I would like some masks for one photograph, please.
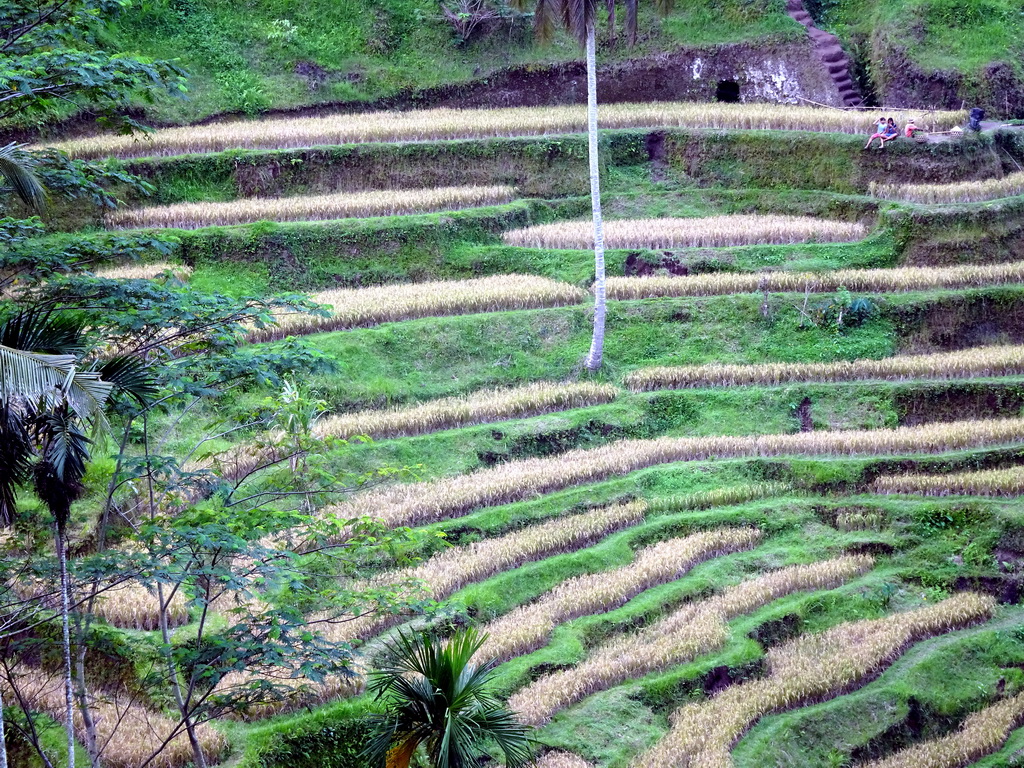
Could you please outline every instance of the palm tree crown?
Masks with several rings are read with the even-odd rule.
[[[392,768],[407,768],[414,752],[422,743],[434,768],[469,768],[476,765],[483,740],[491,740],[502,750],[508,768],[521,768],[532,760],[532,751],[525,727],[501,703],[490,689],[489,681],[496,662],[473,664],[472,658],[487,638],[472,629],[459,633],[447,643],[425,634],[399,634],[389,645],[390,662],[371,676],[369,688],[386,706],[385,713],[373,717],[373,735],[363,752],[372,764]]]
[[[78,320],[59,314],[28,310],[8,316],[0,325],[0,457],[4,470],[0,475],[0,527],[12,520],[18,488],[34,480],[35,489],[62,526],[66,522],[68,511],[85,470],[90,440],[85,434],[87,426],[104,426],[104,410],[114,395],[121,392],[143,403],[154,391],[142,360],[122,357],[108,359],[91,370],[84,370],[79,357],[84,350],[84,325]]]
[[[22,201],[36,213],[42,214],[46,203],[46,191],[35,172],[35,163],[31,156],[25,153],[22,145],[13,142],[0,147],[0,175]]]

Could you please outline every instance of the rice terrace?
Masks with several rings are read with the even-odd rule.
[[[10,0],[0,21],[0,768],[1024,768],[1024,9],[1019,0],[700,0],[648,3],[584,0],[250,0]]]

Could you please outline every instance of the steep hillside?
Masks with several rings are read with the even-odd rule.
[[[82,157],[108,157],[153,182],[155,197],[127,194],[127,208],[96,218],[73,204],[53,213],[61,237],[101,243],[121,226],[173,234],[177,279],[222,294],[268,296],[300,290],[332,310],[246,331],[250,345],[275,350],[284,336],[301,336],[337,366],[298,383],[324,403],[318,435],[373,438],[328,446],[317,459],[332,473],[413,468],[317,511],[346,520],[366,513],[421,534],[407,550],[367,565],[368,572],[422,585],[422,613],[363,615],[323,631],[354,644],[364,667],[380,662],[383,641],[395,627],[429,627],[443,635],[470,624],[492,634],[485,650],[499,660],[498,687],[522,720],[535,726],[545,768],[870,766],[876,768],[1012,767],[1024,742],[1024,639],[1020,601],[1024,574],[1024,379],[1023,146],[1014,130],[951,138],[942,130],[963,121],[963,112],[930,114],[933,142],[898,140],[877,151],[862,148],[870,114],[820,109],[654,104],[607,114],[620,122],[601,136],[610,302],[605,365],[593,375],[580,366],[591,339],[593,255],[589,250],[586,148],[579,110],[488,110],[233,123],[156,132],[146,144],[111,136],[62,145]],[[204,734],[211,753],[244,768],[364,768],[358,755],[372,703],[357,678],[317,682],[280,708],[248,712],[248,722],[213,722]],[[174,429],[162,449],[182,455],[201,437],[211,465],[243,490],[267,446],[259,414],[271,392],[257,386],[187,412],[154,415]],[[112,636],[152,637],[152,600],[141,599],[132,616],[104,615]],[[330,562],[315,563],[324,590],[343,589]],[[153,650],[140,642],[123,651],[140,670]],[[128,755],[128,738],[113,738],[111,756]],[[181,638],[196,625],[183,610]],[[287,605],[289,592],[260,597]],[[185,749],[168,765],[185,768]]]
[[[505,68],[524,66],[527,72],[579,58],[577,47],[561,36],[549,47],[538,47],[533,40],[530,15],[517,14],[502,4],[487,5],[502,16],[483,22],[465,44],[434,0],[375,0],[369,3],[314,1],[297,5],[261,1],[245,5],[205,0],[156,0],[134,7],[124,14],[114,31],[120,45],[156,56],[179,59],[194,74],[192,101],[187,104],[167,104],[155,116],[180,123],[224,111],[256,112],[270,108],[286,108],[326,102],[375,101],[414,91],[491,78]],[[647,4],[641,16],[638,44],[630,51],[623,40],[613,47],[607,37],[601,56],[609,62],[664,53],[680,46],[705,46],[749,41],[782,42],[799,39],[802,30],[786,16],[781,5],[730,1],[723,4],[703,1],[683,4],[666,20],[659,20]]]
[[[262,0],[244,6],[215,0],[151,0],[129,7],[111,31],[113,45],[157,57],[178,59],[193,74],[190,100],[162,103],[148,112],[151,119],[179,124],[221,113],[248,113],[338,103],[350,109],[362,104],[497,106],[582,101],[577,50],[564,37],[545,47],[536,46],[530,31],[531,19],[499,3],[483,3],[495,17],[482,20],[465,41],[434,0],[378,0],[365,4],[314,1],[295,6]],[[968,4],[931,0],[876,3],[871,0],[811,1],[805,7],[824,29],[837,34],[851,63],[854,85],[871,101],[892,106],[959,108],[962,102],[984,106],[1005,117],[1024,115],[1021,60],[1024,23],[1019,0],[974,0]],[[796,101],[798,97],[838,104],[843,103],[830,87],[826,67],[812,52],[806,30],[787,15],[783,0],[678,3],[669,17],[660,19],[643,3],[638,43],[630,50],[622,39],[622,13],[619,9],[617,44],[606,25],[600,47],[602,96],[605,101],[733,98],[730,84],[737,83],[740,99]]]
[[[961,102],[985,107],[991,112],[1008,117],[1024,117],[1024,5],[1018,0],[968,0],[959,3],[946,0],[910,0],[896,3],[876,2],[869,0],[813,0],[806,5],[823,26],[838,34],[860,65],[859,77],[870,86],[878,103],[959,106]]]

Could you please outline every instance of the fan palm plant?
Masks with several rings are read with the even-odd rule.
[[[588,106],[588,151],[594,237],[595,275],[594,289],[595,297],[594,323],[591,346],[585,362],[587,369],[596,370],[602,366],[606,318],[606,295],[604,241],[600,193],[596,64],[596,26],[600,0],[535,0],[534,24],[537,37],[543,41],[550,40],[556,26],[561,26],[584,48],[586,56]],[[626,32],[631,45],[635,42],[637,27],[637,12],[638,0],[626,0]],[[615,0],[605,0],[613,37],[615,20]],[[656,0],[659,13],[666,14],[671,8],[672,0]],[[512,0],[513,7],[522,10],[531,0]]]
[[[80,356],[84,348],[84,326],[72,318],[27,309],[0,322],[0,509],[0,528],[11,523],[15,515],[18,490],[31,484],[54,518],[55,547],[59,564],[64,661],[68,768],[74,767],[73,699],[70,647],[70,592],[66,554],[71,505],[81,492],[91,441],[86,432],[105,425],[104,410],[119,391],[144,404],[153,391],[143,363],[133,358],[112,358],[93,370],[79,371]]]
[[[372,764],[392,768],[407,768],[417,748],[423,746],[434,768],[470,768],[477,765],[483,741],[491,740],[500,748],[508,768],[521,768],[532,760],[532,750],[526,729],[490,690],[490,681],[496,662],[472,663],[472,658],[487,639],[475,630],[466,630],[445,642],[426,634],[400,633],[387,647],[392,661],[371,676],[368,688],[386,705],[385,712],[372,718],[372,735],[363,753]]]
[[[37,213],[42,213],[46,202],[46,193],[45,189],[35,173],[34,164],[30,156],[23,151],[23,145],[15,143],[10,143],[4,146],[0,146],[0,175],[24,203]]]

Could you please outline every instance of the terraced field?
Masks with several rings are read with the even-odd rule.
[[[320,511],[346,519],[366,514],[421,532],[415,565],[387,567],[372,577],[377,584],[401,583],[432,605],[422,616],[365,615],[329,630],[358,646],[362,670],[373,668],[387,633],[406,622],[444,632],[472,623],[491,633],[483,653],[499,658],[500,692],[535,731],[545,768],[870,766],[876,768],[1024,765],[1024,611],[1019,604],[1024,571],[1024,277],[1024,195],[992,136],[945,144],[893,143],[883,151],[861,151],[860,123],[809,109],[791,118],[724,109],[720,131],[693,129],[693,113],[677,106],[621,109],[603,141],[609,232],[622,221],[623,240],[609,254],[609,315],[605,367],[591,376],[580,365],[590,341],[592,257],[587,248],[585,155],[573,113],[407,115],[358,134],[355,120],[156,133],[147,152],[185,155],[131,161],[158,185],[158,204],[192,208],[122,214],[127,226],[182,226],[176,258],[192,284],[236,294],[304,292],[328,308],[323,316],[291,315],[248,338],[255,345],[301,335],[341,371],[303,382],[328,404],[317,432],[351,440],[324,457],[331,469],[360,472],[386,466],[416,469]],[[284,716],[306,735],[358,721],[371,705],[359,685],[328,681],[298,695]],[[266,722],[205,725],[212,749],[235,765],[304,768],[284,740],[248,741]],[[214,442],[208,463],[239,479],[266,454],[259,427]],[[151,629],[143,598],[112,594],[104,616],[117,627]],[[243,419],[267,393],[253,391],[191,419]],[[114,140],[74,145],[83,154],[142,155],[144,150]],[[291,203],[329,192],[336,195],[326,213]],[[251,224],[230,211],[284,211],[288,214]],[[111,765],[131,765],[132,743],[113,747]],[[165,272],[163,264],[124,277],[149,278]]]

